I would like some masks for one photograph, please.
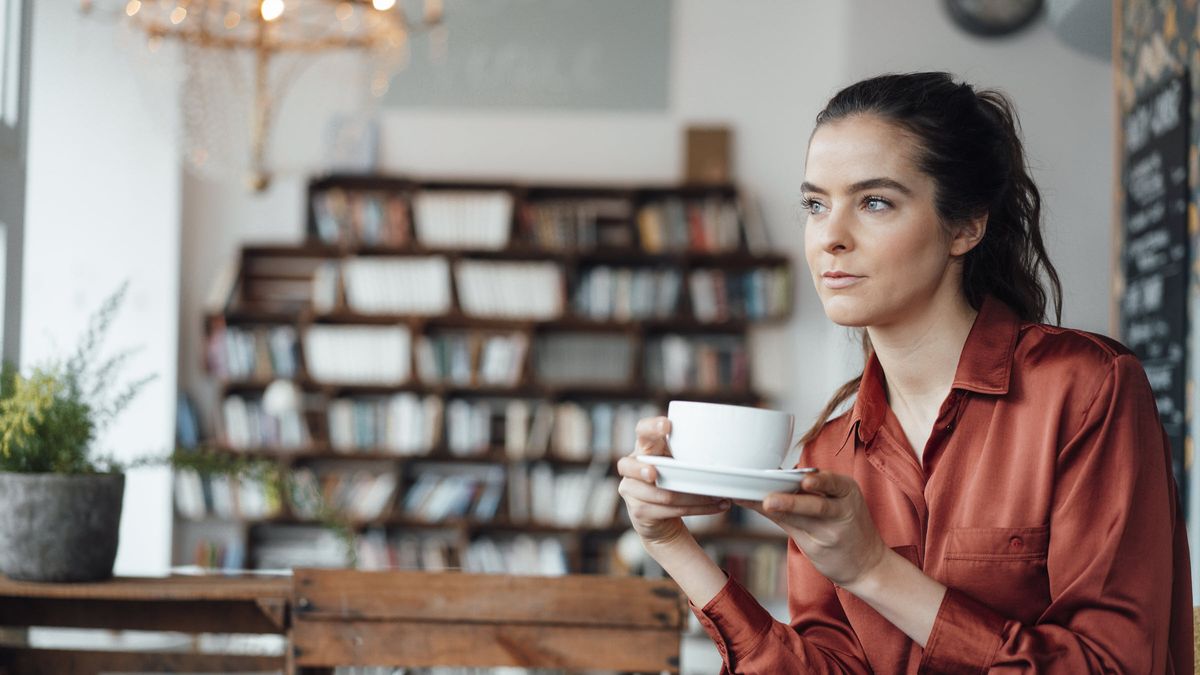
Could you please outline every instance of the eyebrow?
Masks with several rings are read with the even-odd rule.
[[[912,190],[895,180],[881,177],[868,179],[854,183],[849,188],[848,193],[856,193],[868,190],[877,189],[893,189],[907,196],[912,196]],[[806,181],[801,184],[800,188],[802,192],[810,192],[820,194],[830,194],[826,190]]]

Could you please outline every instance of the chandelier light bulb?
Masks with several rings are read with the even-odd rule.
[[[373,5],[376,10],[381,11],[386,11],[391,9],[396,5],[396,0],[373,0]]]
[[[142,4],[139,0],[129,0],[125,8],[126,16],[132,17],[136,15],[141,8]]]
[[[425,23],[431,25],[438,24],[442,21],[444,10],[442,0],[426,0],[424,8],[424,17]]]
[[[276,20],[281,16],[285,8],[283,0],[263,0],[260,6],[260,10],[263,20],[270,22]]]
[[[177,25],[181,23],[187,16],[187,9],[181,6],[177,6],[170,14],[169,18],[172,24]]]
[[[235,11],[231,10],[224,16],[224,25],[226,29],[231,30],[237,26],[241,20],[241,16]]]

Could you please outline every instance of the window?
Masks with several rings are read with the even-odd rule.
[[[21,66],[22,51],[21,46],[22,6],[21,0],[0,0],[0,117],[6,134],[14,134],[19,122]]]
[[[22,260],[22,246],[24,227],[26,175],[26,136],[28,128],[28,100],[31,0],[0,0],[0,357],[16,362],[19,358],[19,340]]]

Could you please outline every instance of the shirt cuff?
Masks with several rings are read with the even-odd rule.
[[[724,587],[701,609],[689,601],[689,605],[705,632],[711,637],[728,669],[732,669],[739,655],[743,656],[758,646],[776,621],[747,590],[730,576]]]
[[[952,588],[948,588],[941,604],[922,657],[921,672],[965,674],[987,673],[1002,642],[1007,620],[984,605]]]

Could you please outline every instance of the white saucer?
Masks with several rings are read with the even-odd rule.
[[[795,492],[805,476],[817,470],[812,468],[763,470],[713,466],[681,462],[672,457],[653,455],[639,455],[636,459],[656,467],[658,472],[657,485],[661,488],[677,492],[738,499],[759,500],[774,492]]]

